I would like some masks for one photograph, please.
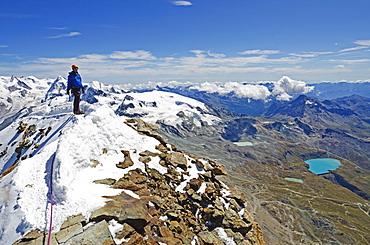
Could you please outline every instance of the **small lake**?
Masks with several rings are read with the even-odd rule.
[[[253,146],[253,143],[251,142],[232,142],[235,144],[239,146]]]
[[[285,180],[291,181],[299,183],[304,183],[303,180],[295,178],[285,178]]]
[[[306,160],[305,163],[309,164],[309,171],[314,172],[312,173],[319,174],[328,173],[328,170],[334,170],[338,168],[341,165],[340,161],[334,159],[326,158],[317,158],[319,159],[314,159]]]

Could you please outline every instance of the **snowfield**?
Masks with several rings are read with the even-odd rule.
[[[75,115],[71,114],[72,104],[64,91],[66,80],[60,77],[53,82],[49,80],[22,79],[1,77],[1,99],[14,102],[6,107],[7,113],[0,115],[0,124],[3,128],[0,132],[1,146],[0,168],[2,176],[0,180],[0,244],[11,244],[24,234],[35,229],[48,230],[51,210],[50,195],[52,190],[52,227],[54,232],[59,230],[62,223],[70,216],[80,214],[88,218],[91,212],[105,205],[107,199],[102,197],[118,195],[122,190],[111,188],[107,185],[95,184],[94,180],[109,178],[119,179],[130,170],[138,168],[145,172],[145,165],[138,160],[141,151],[159,152],[154,147],[160,143],[154,138],[138,134],[135,130],[124,123],[128,117],[117,115],[118,106],[127,103],[135,103],[135,112],[146,114],[144,120],[151,123],[161,120],[173,126],[180,122],[176,113],[180,111],[200,121],[206,121],[210,124],[216,123],[221,119],[205,113],[207,109],[204,104],[192,99],[171,93],[154,91],[142,93],[130,93],[95,82],[89,85],[81,103],[86,115]],[[122,150],[129,151],[134,165],[125,169],[116,168],[116,164],[125,159]],[[157,170],[163,174],[168,170],[159,164],[159,156],[153,157],[148,166]],[[189,178],[178,186],[176,190],[181,191],[188,181],[202,171],[193,166]],[[21,99],[21,93],[32,95],[32,99],[20,106],[15,98]],[[23,114],[18,113],[22,106],[33,109]],[[22,122],[30,131],[20,131],[18,127]],[[127,191],[134,198],[140,198],[131,192]],[[19,165],[8,173],[15,163]],[[6,89],[13,85],[12,91]],[[19,86],[20,81],[26,83]]]

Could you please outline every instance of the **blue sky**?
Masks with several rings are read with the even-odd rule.
[[[31,1],[27,0],[1,1],[0,6],[0,75],[32,75],[40,78],[45,77],[53,78],[59,75],[66,77],[72,64],[77,64],[85,82],[96,80],[106,83],[134,83],[178,81],[209,82],[279,80],[284,75],[309,83],[342,80],[353,81],[370,79],[370,0],[201,0],[181,1],[159,0],[108,0],[104,1],[86,0],[73,1],[67,0],[52,1],[48,0]]]

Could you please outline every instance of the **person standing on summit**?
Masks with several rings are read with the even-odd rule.
[[[67,94],[70,95],[70,91],[71,91],[73,96],[74,96],[73,109],[73,113],[76,114],[84,114],[84,113],[80,108],[81,92],[84,93],[84,88],[82,84],[82,79],[79,73],[78,72],[78,66],[76,65],[72,65],[72,70],[69,74],[68,79],[67,90]]]

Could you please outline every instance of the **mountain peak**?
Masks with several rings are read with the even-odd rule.
[[[0,131],[1,145],[0,167],[2,175],[0,185],[1,206],[0,243],[12,244],[18,239],[19,245],[26,241],[39,242],[46,236],[45,228],[52,212],[52,240],[58,243],[79,244],[83,241],[98,239],[96,235],[105,237],[110,244],[119,244],[125,241],[150,241],[158,243],[175,244],[190,244],[194,239],[203,244],[210,240],[223,244],[226,240],[232,240],[238,243],[264,244],[261,230],[246,208],[245,201],[241,195],[231,190],[216,177],[227,173],[221,165],[209,159],[194,157],[186,154],[173,145],[167,143],[162,136],[155,132],[159,127],[139,118],[130,118],[116,114],[118,103],[108,103],[115,100],[125,101],[127,97],[138,108],[155,109],[155,101],[165,109],[167,121],[180,107],[185,116],[199,117],[203,121],[213,117],[207,114],[207,108],[202,103],[170,93],[160,92],[110,94],[103,95],[93,88],[88,89],[89,96],[97,97],[95,103],[81,102],[81,106],[85,108],[86,115],[73,115],[70,111],[72,106],[64,93],[53,93],[63,86],[64,79],[56,79],[51,85],[46,99],[33,104],[34,108],[20,119],[15,117],[9,125]],[[169,103],[173,108],[167,107],[165,103]],[[79,229],[71,231],[72,226]],[[66,235],[69,231],[74,235]]]

